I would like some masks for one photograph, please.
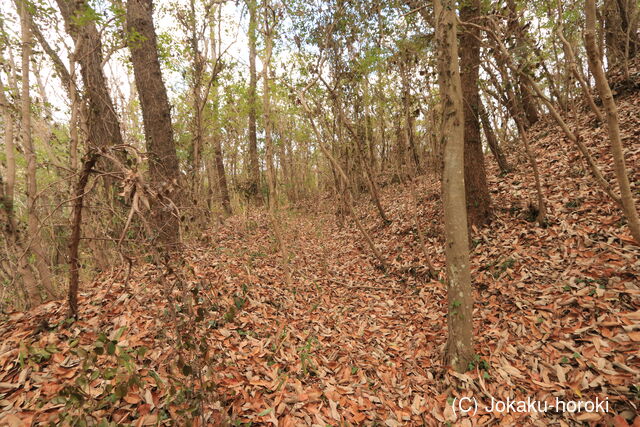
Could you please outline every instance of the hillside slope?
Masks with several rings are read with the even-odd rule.
[[[125,268],[104,275],[82,289],[80,320],[72,324],[65,322],[65,301],[52,301],[28,312],[3,315],[0,334],[0,424],[19,425],[86,417],[89,425],[104,420],[121,424],[150,425],[194,417],[194,424],[313,425],[464,425],[533,425],[630,424],[636,419],[640,395],[640,248],[633,246],[620,211],[597,187],[577,152],[551,121],[537,124],[531,137],[543,178],[549,211],[547,228],[528,221],[527,206],[535,197],[532,175],[523,155],[510,153],[517,170],[501,178],[491,158],[486,157],[495,213],[492,224],[473,233],[472,270],[476,301],[474,314],[477,363],[464,375],[443,368],[441,356],[446,337],[446,292],[441,281],[429,279],[414,219],[415,203],[409,188],[399,184],[384,187],[381,201],[393,223],[385,227],[363,196],[357,210],[394,270],[381,273],[353,223],[340,228],[330,212],[290,212],[283,216],[292,280],[287,283],[266,213],[260,212],[230,218],[222,227],[204,232],[200,242],[187,245],[182,255],[166,265],[136,264],[129,278]],[[420,225],[432,263],[441,271],[444,265],[439,184],[431,174],[415,180]],[[506,397],[544,401],[608,399],[609,413],[483,413],[484,406]],[[618,98],[627,158],[636,199],[640,201],[640,95],[632,90]],[[614,184],[605,127],[595,125],[589,113],[570,120]],[[473,417],[453,412],[450,402],[465,395],[478,398],[480,409]]]

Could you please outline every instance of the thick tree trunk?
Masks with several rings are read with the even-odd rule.
[[[155,188],[159,195],[152,205],[152,220],[158,233],[157,237],[162,244],[169,246],[176,245],[179,240],[179,222],[175,210],[170,206],[178,200],[178,191],[171,191],[179,184],[179,168],[171,122],[170,107],[162,77],[158,58],[155,29],[153,25],[151,0],[129,0],[127,4],[127,31],[142,36],[129,44],[137,90],[139,94],[145,132],[145,137],[149,160],[149,171],[151,186]]]
[[[480,100],[478,83],[479,77],[480,55],[480,31],[478,27],[468,25],[462,32],[460,38],[460,68],[463,95],[464,109],[464,170],[467,211],[469,225],[482,226],[490,222],[492,213],[490,196],[487,181],[480,133],[479,112]],[[480,0],[467,0],[461,8],[460,13],[460,19],[464,22],[476,23],[480,15]]]
[[[444,147],[444,167],[442,185],[445,227],[448,300],[448,337],[445,360],[458,372],[465,372],[474,355],[473,340],[473,300],[471,282],[464,180],[464,121],[461,84],[458,59],[458,51],[456,31],[456,2],[452,0],[434,0],[438,62],[438,79],[443,106],[441,136]]]
[[[83,1],[69,0],[56,0],[64,20],[68,32],[72,37],[77,50],[76,57],[81,66],[81,73],[89,104],[87,121],[88,125],[88,140],[94,147],[106,147],[112,145],[119,145],[123,144],[118,118],[110,95],[108,90],[102,67],[103,57],[100,35],[93,21],[79,18],[86,15],[87,4]]]
[[[595,0],[585,0],[585,39],[590,68],[595,79],[597,88],[603,103],[606,113],[609,138],[614,162],[614,168],[621,195],[622,207],[632,235],[637,244],[640,245],[640,221],[631,190],[626,168],[622,143],[620,134],[619,121],[617,107],[610,88],[598,53],[595,24],[596,18],[596,7]]]

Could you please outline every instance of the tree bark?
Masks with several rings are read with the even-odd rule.
[[[422,174],[420,160],[416,145],[414,134],[414,120],[412,108],[412,103],[410,85],[407,67],[409,53],[404,48],[399,60],[400,64],[400,72],[402,88],[403,125],[403,135],[405,143],[404,146],[409,148],[411,151],[411,155],[414,165],[417,174]],[[410,175],[414,175],[413,171]]]
[[[621,202],[628,225],[636,244],[640,245],[640,221],[631,190],[626,168],[622,143],[620,133],[618,111],[599,56],[596,39],[596,7],[595,0],[585,0],[585,41],[590,68],[595,79],[597,88],[603,103],[606,113],[609,138],[611,150],[614,162],[614,168],[621,195]]]
[[[446,241],[445,248],[447,271],[448,311],[448,337],[445,359],[458,372],[465,372],[474,355],[473,340],[473,300],[471,282],[464,180],[464,118],[456,31],[456,2],[452,0],[434,0],[438,65],[438,79],[443,107],[440,139],[444,147],[444,167],[442,185],[444,212],[445,237]]]
[[[216,75],[212,90],[213,96],[212,104],[213,110],[213,145],[216,180],[222,206],[227,217],[232,214],[232,210],[225,169],[220,130],[221,128],[219,108],[219,97],[217,77]],[[220,37],[216,37],[214,24],[212,23],[210,32],[211,38],[211,44],[212,56],[215,60],[217,66],[218,56],[220,54],[218,45]],[[214,65],[214,73],[217,71]]]
[[[128,33],[142,36],[129,43],[136,85],[140,99],[146,143],[149,159],[149,172],[151,186],[155,188],[159,196],[152,206],[152,220],[156,227],[158,241],[168,247],[175,246],[179,241],[179,222],[176,213],[172,208],[172,197],[174,203],[178,201],[178,193],[173,191],[178,184],[180,174],[171,122],[170,107],[161,73],[157,50],[156,37],[152,15],[152,0],[129,0],[127,4],[126,24]]]
[[[248,35],[249,45],[249,70],[250,76],[248,96],[249,108],[249,124],[248,170],[248,190],[251,201],[257,204],[262,204],[260,189],[260,170],[257,147],[256,113],[257,105],[256,89],[257,85],[256,60],[256,50],[257,4],[256,0],[247,0],[249,12],[249,31]]]
[[[119,121],[110,95],[107,86],[102,67],[103,60],[102,45],[99,33],[93,21],[80,18],[86,13],[88,5],[82,0],[56,0],[64,20],[67,31],[74,41],[77,51],[75,57],[81,65],[81,73],[89,105],[87,118],[88,130],[88,140],[94,147],[106,147],[112,145],[121,145],[123,142],[121,134]]]
[[[557,30],[557,33],[562,43],[564,52],[569,65],[570,70],[579,83],[582,90],[583,94],[599,122],[604,122],[604,118],[600,110],[594,100],[585,78],[582,73],[582,70],[578,68],[572,46],[565,37],[563,33],[564,32],[562,24],[560,23]]]
[[[515,0],[507,0],[507,7],[509,11],[508,20],[508,28],[515,38],[515,49],[517,52],[517,56],[522,57],[524,52],[528,47],[526,42],[527,38],[526,30],[522,26],[520,22],[517,10],[517,4]],[[539,119],[538,109],[533,94],[531,90],[519,73],[516,77],[520,94],[522,104],[527,120],[525,129],[535,124]],[[527,59],[518,60],[518,66],[526,75],[531,71]]]
[[[638,9],[637,0],[606,0],[603,5],[603,11],[605,27],[606,55],[609,69],[622,64],[626,64],[628,60],[632,58],[636,55],[640,41],[638,37],[638,21],[637,17]]]
[[[491,206],[491,200],[487,182],[480,132],[479,113],[480,98],[478,85],[480,60],[480,31],[478,27],[472,26],[466,26],[460,36],[460,69],[464,107],[464,179],[466,195],[467,213],[469,225],[482,226],[490,222],[492,213]],[[460,19],[464,22],[476,22],[480,16],[480,0],[468,0],[463,2],[460,11]]]
[[[39,301],[39,295],[36,278],[28,263],[25,250],[21,244],[15,222],[14,203],[16,172],[14,132],[14,117],[11,110],[11,106],[6,98],[4,88],[0,83],[0,103],[3,113],[5,153],[6,158],[5,179],[0,175],[0,205],[1,209],[0,224],[3,224],[2,228],[3,234],[8,244],[8,250],[16,259],[16,272],[22,280],[22,291],[25,296],[26,305]]]
[[[274,151],[272,133],[270,78],[269,71],[272,57],[274,28],[277,13],[273,12],[269,4],[269,0],[265,0],[263,6],[263,22],[265,45],[264,56],[262,60],[263,64],[262,76],[263,82],[263,107],[267,169],[267,176],[269,191],[268,209],[270,214],[273,231],[276,239],[287,284],[291,285],[291,276],[289,266],[288,251],[286,241],[282,232],[279,211],[279,204],[277,188],[277,173],[274,162]]]
[[[510,172],[511,168],[501,147],[491,125],[490,121],[482,101],[479,101],[479,114],[485,136],[490,149],[496,160],[500,169],[501,173],[506,174]]]
[[[29,24],[29,14],[26,1],[22,0],[20,10],[22,52],[21,86],[21,106],[22,122],[21,126],[22,138],[27,164],[25,181],[26,181],[27,210],[28,220],[28,238],[26,247],[27,253],[32,253],[35,259],[35,266],[38,272],[40,281],[44,289],[51,297],[55,297],[52,275],[48,264],[47,264],[40,231],[40,226],[37,214],[37,199],[38,195],[36,175],[37,162],[35,149],[32,138],[31,119],[30,80],[30,65],[32,46],[31,34]]]
[[[82,215],[83,204],[85,193],[85,188],[88,182],[89,176],[98,158],[96,152],[90,152],[85,160],[74,190],[71,226],[71,234],[69,243],[70,275],[68,291],[68,298],[70,317],[78,319],[78,298],[79,276],[80,265],[79,258],[79,244],[81,235]]]
[[[192,63],[193,67],[192,74],[193,115],[192,120],[193,135],[192,142],[190,149],[191,171],[191,195],[197,204],[198,199],[198,193],[200,189],[200,177],[201,161],[203,150],[203,123],[202,112],[206,99],[203,99],[202,92],[202,84],[204,68],[204,61],[200,50],[196,25],[195,0],[189,0],[190,13],[189,24],[189,41],[193,59]]]
[[[15,189],[16,169],[14,135],[14,118],[12,112],[12,107],[9,103],[5,95],[5,88],[0,80],[0,105],[2,109],[4,129],[4,139],[6,163],[6,176],[4,184],[4,198],[5,208],[13,215],[13,205]]]

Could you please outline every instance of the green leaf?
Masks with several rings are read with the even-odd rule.
[[[265,410],[264,410],[257,415],[259,416],[265,416],[272,412],[273,410],[273,408],[269,408]]]
[[[117,341],[121,338],[123,334],[126,329],[126,326],[122,326],[116,333],[114,339],[116,341]]]
[[[138,348],[137,347],[136,353],[137,351],[137,355],[141,357],[145,357],[144,356],[148,350],[146,347],[142,346]]]
[[[109,341],[106,348],[107,352],[109,355],[113,355],[115,354],[116,346],[116,341]]]

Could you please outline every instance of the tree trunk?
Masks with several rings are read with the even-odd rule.
[[[77,51],[75,57],[81,65],[81,73],[85,90],[88,96],[89,107],[87,120],[88,128],[88,140],[96,147],[106,147],[112,145],[119,145],[123,144],[118,117],[108,90],[102,67],[103,57],[100,35],[93,21],[79,18],[85,15],[87,6],[83,1],[67,0],[56,0],[64,20],[67,31],[73,39]]]
[[[0,105],[2,109],[4,129],[4,142],[5,148],[6,166],[5,170],[6,176],[4,184],[4,198],[5,208],[13,215],[13,205],[15,189],[16,171],[14,136],[14,118],[11,110],[12,108],[5,95],[5,88],[0,80]]]
[[[217,100],[214,102],[216,111],[214,113],[216,119],[214,123],[213,138],[214,159],[217,182],[218,189],[220,193],[221,203],[225,213],[228,216],[232,214],[232,210],[231,206],[225,169],[223,159],[222,147],[220,133],[219,129],[218,110]],[[214,95],[217,99],[217,87],[214,90]]]
[[[515,0],[507,0],[507,6],[509,10],[508,21],[508,28],[515,38],[515,48],[517,57],[522,57],[525,50],[528,49],[527,42],[527,35],[526,30],[520,22],[517,10],[517,5]],[[526,128],[536,123],[539,119],[538,109],[532,91],[520,75],[516,75],[522,104],[527,119]],[[517,61],[520,69],[527,74],[530,72],[530,67],[526,58]]]
[[[31,121],[30,76],[30,65],[32,44],[27,4],[22,0],[20,11],[22,51],[21,90],[21,108],[22,118],[21,131],[26,160],[26,185],[28,228],[28,238],[26,248],[28,253],[32,253],[35,259],[35,266],[38,272],[40,281],[43,287],[51,297],[54,297],[52,276],[49,266],[46,261],[45,252],[42,244],[39,221],[37,214],[37,198],[38,194],[36,176],[37,160],[32,138]]]
[[[191,172],[191,196],[196,204],[199,199],[198,194],[200,188],[200,177],[201,161],[203,149],[203,124],[202,113],[205,101],[202,95],[202,85],[204,66],[204,62],[200,50],[196,28],[197,22],[195,8],[195,0],[189,0],[190,16],[189,22],[190,28],[189,40],[193,58],[192,65],[193,65],[192,76],[193,80],[192,85],[193,105],[192,130],[193,134],[192,143],[190,148]]]
[[[180,175],[171,122],[170,107],[161,73],[157,50],[156,37],[152,15],[152,0],[129,0],[127,4],[126,31],[142,36],[129,44],[136,86],[140,99],[146,143],[149,159],[149,171],[151,186],[155,188],[159,195],[152,205],[152,220],[158,233],[157,237],[162,245],[173,246],[179,242],[179,221],[170,198],[175,198],[174,203],[178,201],[178,193],[171,190],[177,186]]]
[[[441,138],[444,148],[444,167],[442,185],[444,212],[445,237],[446,241],[445,248],[447,271],[448,311],[448,337],[445,359],[458,372],[465,372],[474,355],[473,340],[473,300],[471,282],[464,180],[464,123],[462,93],[458,59],[458,51],[456,31],[456,2],[452,0],[434,0],[438,64],[438,80],[440,88],[440,95],[443,106],[441,130]]]
[[[535,156],[534,155],[530,147],[527,131],[524,126],[524,114],[521,113],[518,117],[515,118],[520,136],[525,148],[525,151],[534,175],[534,181],[536,192],[537,203],[535,211],[537,223],[541,226],[545,225],[546,217],[546,205],[542,187],[541,179]]]
[[[248,175],[248,190],[251,201],[257,204],[262,203],[260,189],[260,170],[257,147],[256,122],[257,97],[256,96],[257,77],[256,68],[256,50],[257,4],[256,0],[248,0],[249,18],[249,32],[248,36],[249,44],[249,70],[250,76],[248,97],[249,107],[249,120]]]
[[[618,65],[624,64],[636,55],[640,41],[638,37],[638,21],[637,17],[638,9],[637,0],[606,0],[603,5],[603,11],[605,27],[606,55],[609,69]]]
[[[263,107],[265,139],[267,176],[269,191],[268,207],[273,230],[281,257],[281,262],[287,284],[291,286],[291,278],[287,245],[281,227],[279,212],[279,204],[277,190],[277,173],[274,162],[274,150],[272,136],[272,129],[270,87],[270,77],[269,73],[272,56],[274,28],[277,13],[273,13],[269,4],[269,0],[265,0],[263,6],[263,19],[265,46],[264,56],[262,60],[263,64],[262,76],[263,82]]]
[[[400,60],[400,72],[402,87],[403,127],[404,146],[411,150],[411,155],[415,169],[415,173],[421,174],[421,169],[420,160],[415,141],[414,134],[414,119],[413,115],[410,85],[407,67],[408,57],[409,53],[405,50],[403,50],[403,54]],[[414,175],[413,170],[410,175]],[[403,155],[405,154],[403,149]]]
[[[596,16],[596,7],[595,0],[585,0],[585,40],[590,69],[595,79],[597,88],[606,111],[608,131],[615,172],[621,195],[621,202],[628,225],[636,244],[640,245],[640,221],[631,190],[626,168],[622,143],[620,133],[618,113],[616,104],[604,72],[603,66],[598,53],[595,24]]]
[[[71,229],[71,234],[69,243],[70,275],[68,293],[68,298],[70,317],[78,319],[78,292],[80,264],[79,259],[79,245],[81,234],[82,214],[83,204],[85,193],[85,188],[88,182],[89,176],[98,158],[96,152],[90,152],[85,160],[74,190]]]
[[[490,121],[482,101],[479,101],[479,114],[485,136],[490,149],[496,160],[500,169],[501,173],[506,174],[510,172],[511,168],[501,147],[491,125]]]
[[[600,110],[594,100],[585,78],[582,73],[582,69],[578,67],[572,46],[565,38],[563,32],[564,32],[562,24],[560,23],[557,30],[557,33],[563,45],[563,49],[571,71],[574,76],[578,81],[582,90],[583,94],[599,122],[604,122],[604,118]]]
[[[480,99],[478,86],[480,59],[480,31],[478,27],[468,26],[462,30],[460,38],[460,70],[464,104],[464,179],[466,195],[467,212],[469,225],[482,226],[490,222],[492,213],[490,196],[486,176],[480,131],[479,114]],[[480,0],[469,0],[464,2],[460,12],[460,19],[464,22],[476,22],[480,16]]]
[[[221,137],[221,127],[220,118],[217,74],[211,77],[214,78],[212,91],[213,97],[211,104],[213,108],[213,147],[216,179],[222,206],[227,217],[232,214],[232,210],[225,169]],[[211,50],[215,63],[212,73],[218,73],[218,64],[220,52],[220,37],[216,35],[215,28],[215,21],[212,21],[210,28]],[[221,8],[218,8],[218,19],[220,23]]]
[[[20,242],[15,222],[14,205],[14,200],[16,173],[14,134],[14,118],[11,112],[11,107],[5,95],[5,88],[0,84],[0,103],[3,111],[4,137],[6,161],[6,180],[0,174],[0,205],[1,209],[0,224],[3,224],[2,228],[3,234],[7,242],[10,254],[15,256],[17,264],[15,270],[22,280],[22,290],[25,296],[25,301],[28,306],[33,302],[39,301],[39,295],[36,278],[28,263],[26,253]]]

